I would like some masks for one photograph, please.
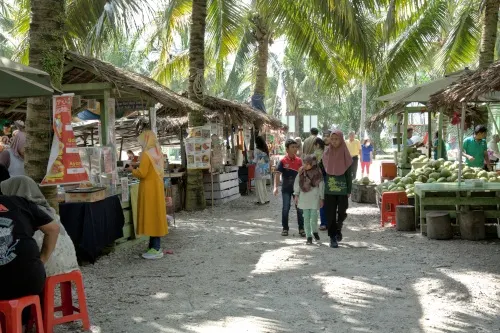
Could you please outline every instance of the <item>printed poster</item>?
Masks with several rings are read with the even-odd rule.
[[[211,125],[204,125],[206,126],[193,127],[188,129],[188,137],[185,141],[186,154],[187,158],[187,169],[210,169],[211,151],[211,142],[212,144],[211,135]]]
[[[195,138],[187,138],[185,143],[186,147],[187,165],[187,169],[210,169],[211,145],[211,139]]]
[[[46,175],[40,185],[42,186],[64,184],[74,184],[88,181],[88,175],[82,163],[71,123],[71,112],[73,97],[72,93],[53,97],[53,125],[54,135]]]

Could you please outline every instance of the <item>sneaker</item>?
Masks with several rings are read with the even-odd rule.
[[[313,233],[313,235],[316,241],[320,241],[320,238],[318,233]]]
[[[312,237],[307,237],[306,245],[307,243],[307,245],[311,245],[312,243]]]
[[[145,259],[151,259],[149,260],[155,259],[159,259],[163,257],[164,255],[162,249],[158,250],[151,248],[146,253],[142,254],[142,257]]]
[[[331,237],[330,240],[330,247],[333,248],[337,248],[339,247],[338,243],[336,239],[336,237]]]
[[[336,238],[337,242],[341,242],[343,238],[342,234],[340,230],[338,230],[336,236]]]

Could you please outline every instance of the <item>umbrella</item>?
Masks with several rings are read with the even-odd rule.
[[[47,73],[12,61],[4,57],[0,57],[0,98],[20,98],[27,97],[50,96],[55,92],[50,83],[50,77]]]

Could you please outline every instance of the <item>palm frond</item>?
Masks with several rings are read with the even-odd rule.
[[[428,51],[433,48],[439,39],[440,35],[441,29],[445,24],[447,9],[447,0],[429,0],[419,11],[414,13],[413,17],[408,21],[413,22],[398,37],[388,48],[382,59],[380,59],[378,69],[375,71],[379,85],[379,89],[383,91],[394,88],[397,82],[414,73],[419,69],[419,65],[433,53]]]
[[[448,35],[441,49],[436,58],[436,64],[446,72],[451,72],[463,68],[464,64],[468,64],[472,62],[477,58],[481,31],[479,25],[479,12],[476,7],[473,7],[474,2],[465,0],[460,2],[457,8],[458,13],[451,30]]]

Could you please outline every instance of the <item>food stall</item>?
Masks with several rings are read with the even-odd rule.
[[[414,197],[415,205],[416,224],[424,235],[427,231],[426,214],[430,212],[444,211],[450,214],[455,231],[459,231],[461,212],[473,210],[481,210],[485,212],[486,226],[487,233],[493,230],[498,217],[497,213],[499,201],[499,186],[495,185],[499,180],[497,173],[469,168],[462,168],[461,158],[454,162],[441,159],[436,161],[424,156],[411,155],[408,150],[403,149],[400,162],[406,162],[407,172],[401,173],[394,180],[384,182],[377,187],[377,191],[380,195],[385,192],[395,192],[404,191],[411,202]],[[410,101],[424,103],[426,107],[425,111],[429,112],[429,118],[431,112],[439,111],[438,125],[437,125],[439,136],[443,138],[444,122],[444,115],[452,120],[452,124],[456,124],[460,132],[476,123],[483,122],[481,108],[477,106],[467,106],[458,122],[456,112],[439,104],[438,108],[432,102],[434,94],[449,85],[460,81],[462,75],[470,75],[469,70],[453,74],[446,78],[429,83],[436,88],[440,86],[440,89],[432,89],[428,86],[422,91],[423,85],[415,86],[421,89],[407,88],[402,103],[392,105],[393,113]],[[406,128],[408,111],[404,110],[402,125]],[[459,183],[462,173],[467,180],[463,183]],[[429,138],[433,132],[429,120]],[[379,117],[388,115],[387,108],[384,113],[378,115]],[[378,99],[390,100],[387,96]],[[407,97],[407,94],[421,97]],[[403,144],[406,139],[403,130]],[[381,120],[372,118],[372,121]],[[463,134],[460,140],[460,148],[462,139]]]

